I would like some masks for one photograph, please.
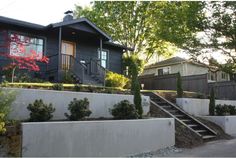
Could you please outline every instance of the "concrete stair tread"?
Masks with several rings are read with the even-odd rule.
[[[199,133],[207,132],[207,130],[194,130]]]
[[[188,122],[193,121],[189,119],[179,119],[184,122]]]
[[[189,124],[186,126],[193,127],[197,127],[199,125],[193,124]]]
[[[201,137],[204,139],[208,139],[215,138],[217,136],[213,135],[206,135]]]
[[[179,107],[162,97],[157,94],[150,92],[143,92],[143,94],[149,96],[152,101],[159,107],[165,109],[165,112],[168,112],[172,116],[177,119],[176,121],[180,122],[185,126],[189,128],[191,128],[192,132],[193,132],[201,136],[203,140],[204,138],[205,140],[216,137],[216,132],[211,129],[195,118],[186,112],[185,112],[179,108]]]

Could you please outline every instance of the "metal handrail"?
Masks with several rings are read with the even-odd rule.
[[[98,63],[98,60],[95,60],[91,59],[90,62],[90,75],[94,76],[95,77],[102,82],[106,81],[105,80],[106,70],[105,68],[101,66],[102,65]]]
[[[74,56],[66,54],[62,54],[62,59],[61,57],[62,63],[61,61],[62,65],[61,66],[62,70],[66,70],[70,71],[79,78],[82,83],[84,79],[84,73],[85,69],[84,65],[77,60],[76,59]]]

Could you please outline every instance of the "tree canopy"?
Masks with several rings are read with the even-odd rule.
[[[164,1],[160,2],[134,1],[123,2],[121,1],[117,2],[107,1],[104,2],[100,1],[95,1],[91,7],[83,8],[79,6],[76,6],[75,15],[78,17],[85,17],[89,19],[112,37],[114,41],[126,46],[134,49],[134,52],[127,52],[128,56],[134,54],[136,55],[145,54],[146,61],[150,59],[154,53],[165,56],[169,56],[174,53],[177,47],[183,47],[185,42],[194,37],[199,30],[200,23],[203,16],[201,11],[204,6],[202,2],[170,2]]]

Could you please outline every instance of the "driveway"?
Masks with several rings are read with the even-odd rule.
[[[173,157],[236,157],[236,138],[229,140],[220,140],[206,143],[205,145],[201,146],[191,149],[182,149],[182,152],[176,153],[171,153],[164,156]]]

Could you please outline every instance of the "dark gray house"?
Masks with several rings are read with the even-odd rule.
[[[49,58],[49,64],[40,64],[40,69],[41,77],[52,82],[61,82],[64,72],[70,72],[80,83],[89,84],[95,84],[99,82],[101,83],[104,81],[105,69],[122,74],[122,55],[125,50],[133,50],[124,46],[114,43],[109,35],[108,35],[86,18],[74,19],[72,15],[67,14],[64,18],[62,22],[52,24],[45,26],[8,18],[0,16],[0,43],[4,43],[3,32],[7,32],[10,37],[12,33],[17,34],[20,38],[29,39],[30,43],[26,48],[26,53],[30,53],[29,50],[33,48],[37,53],[42,52],[39,57],[43,55]],[[5,58],[0,56],[0,69],[9,62]],[[11,49],[7,49],[9,54],[15,53]]]

